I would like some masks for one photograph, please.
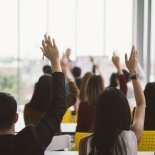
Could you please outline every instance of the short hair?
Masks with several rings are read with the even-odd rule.
[[[43,73],[52,74],[52,71],[51,66],[47,65],[46,65],[44,66],[43,67]]]
[[[81,73],[81,68],[76,66],[76,68],[75,66],[72,70],[72,73],[74,77],[80,77]]]
[[[3,130],[10,129],[13,124],[17,110],[17,103],[13,96],[12,96],[9,94],[2,92],[0,92],[0,130]]]

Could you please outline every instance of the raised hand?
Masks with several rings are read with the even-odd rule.
[[[114,53],[112,57],[112,61],[116,68],[120,67],[120,60],[119,56],[118,56]]]
[[[52,72],[59,72],[63,71],[61,69],[60,62],[60,58],[58,49],[55,43],[55,42],[54,38],[51,42],[51,39],[49,35],[48,37],[46,33],[44,36],[44,39],[42,41],[42,47],[40,47],[43,53],[43,55],[44,55],[51,61],[52,67]]]
[[[59,52],[57,47],[55,43],[55,42],[54,38],[51,42],[51,39],[49,35],[48,37],[46,33],[44,36],[44,39],[42,41],[42,45],[41,49],[44,55],[53,63],[56,61],[59,61],[60,57],[59,59]]]
[[[125,54],[125,62],[128,69],[131,75],[133,75],[137,73],[137,69],[138,55],[137,51],[135,47],[136,46],[133,46],[131,52],[129,59],[128,58],[127,54]]]

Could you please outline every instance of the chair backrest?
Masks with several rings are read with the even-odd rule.
[[[71,122],[72,114],[70,109],[67,109],[67,110],[64,116],[63,115],[62,123],[70,123]]]
[[[77,132],[76,131],[75,138],[75,145],[73,149],[73,151],[78,151],[79,147],[79,143],[81,139],[82,138],[87,136],[92,133]]]
[[[142,137],[142,138],[138,146],[138,151],[155,151],[155,131],[144,131]]]
[[[71,136],[69,135],[60,135],[58,136],[54,136],[51,143],[50,142],[49,146],[45,149],[49,151],[60,150],[71,150],[72,145],[71,144]]]
[[[64,116],[63,115],[62,123],[76,123],[77,121],[77,116],[76,114],[73,118],[72,113],[73,112],[69,109],[67,109],[67,110]]]

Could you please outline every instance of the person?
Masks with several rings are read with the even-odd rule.
[[[130,80],[130,76],[128,76],[128,72],[124,69],[122,69],[120,64],[120,60],[119,56],[118,56],[114,53],[112,57],[112,61],[116,69],[117,69],[117,73],[112,73],[111,77],[110,78],[110,83],[109,87],[117,87],[118,85],[120,86],[120,90],[126,95],[127,95],[127,82],[131,81]]]
[[[92,73],[91,72],[88,76],[86,73],[87,78],[85,82],[86,82],[84,87],[84,85],[80,85],[83,86],[84,90],[80,89],[80,98],[82,99],[79,106],[78,114],[78,118],[76,131],[79,132],[92,132],[94,128],[94,119],[96,107],[96,100],[99,95],[103,92],[104,88],[104,83],[102,77],[99,75],[95,75]]]
[[[81,68],[77,66],[75,66],[74,68],[73,66],[72,73],[75,79],[77,85],[80,90],[81,78]]]
[[[94,133],[84,138],[80,142],[79,151],[79,155],[117,155],[137,155],[137,145],[140,141],[142,136],[144,123],[145,109],[145,99],[140,82],[137,75],[137,63],[138,59],[137,52],[133,45],[129,60],[126,54],[125,57],[126,65],[129,70],[131,77],[134,89],[134,91],[137,107],[135,112],[135,116],[132,125],[131,122],[131,114],[129,106],[128,101],[124,93],[118,89],[113,87],[106,88],[103,93],[99,97],[96,106],[96,113],[95,118]]]
[[[150,82],[148,83],[147,83],[145,87],[144,92],[146,103],[145,118],[144,126],[144,130],[155,130],[155,100],[154,102],[155,94],[155,82]]]
[[[48,74],[49,75],[45,75],[41,76],[35,86],[34,92],[30,101],[30,102],[25,105],[24,110],[24,119],[25,125],[36,124],[40,121],[40,120],[45,114],[51,102],[52,94],[52,84],[53,86],[52,80],[52,76]],[[66,105],[67,109],[75,103],[79,93],[74,78],[71,73],[69,68],[68,64],[64,63],[62,63],[63,60],[61,59],[61,64],[62,72],[64,73],[65,77],[65,79],[67,79],[69,90],[69,91],[67,94],[67,100]]]
[[[14,133],[15,129],[15,123],[17,122],[18,118],[18,114],[16,113],[17,109],[17,105],[16,101],[13,96],[3,92],[0,92],[0,154],[5,155],[20,155],[29,154],[43,155],[46,148],[59,128],[62,118],[66,110],[66,102],[65,81],[64,76],[61,69],[59,57],[59,52],[54,40],[52,42],[49,36],[45,35],[43,40],[41,50],[42,48],[43,53],[50,61],[52,65],[52,69],[53,73],[52,78],[52,84],[53,82],[52,89],[55,89],[52,93],[52,101],[50,104],[47,112],[37,125],[30,125],[25,127],[21,131],[16,134]]]
[[[42,70],[45,76],[46,75],[51,75],[52,73],[51,66],[49,65],[44,65],[42,69]]]

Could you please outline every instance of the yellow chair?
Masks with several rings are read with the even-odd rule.
[[[72,118],[72,113],[70,109],[67,109],[67,110],[64,116],[63,115],[62,123],[70,123]]]
[[[73,149],[73,151],[78,151],[79,147],[79,143],[81,139],[82,138],[87,136],[92,133],[77,132],[76,131],[75,138],[75,145]]]
[[[69,109],[68,109],[63,117],[62,122],[63,123],[77,123],[77,116],[76,114],[73,118],[72,113],[73,112]]]
[[[142,138],[139,145],[138,146],[138,151],[155,151],[155,131],[144,131],[142,137]]]

